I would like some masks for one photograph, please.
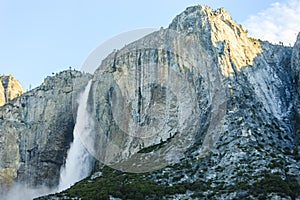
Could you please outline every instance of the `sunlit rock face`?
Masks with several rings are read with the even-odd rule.
[[[127,159],[143,148],[158,144],[174,136],[175,140],[181,139],[182,144],[172,150],[168,149],[161,150],[159,160],[155,155],[152,159],[157,161],[147,165],[147,169],[141,169],[147,171],[152,171],[178,159],[182,156],[179,152],[183,151],[195,142],[197,138],[204,138],[203,130],[211,128],[209,120],[200,121],[208,116],[209,112],[218,106],[222,106],[226,99],[221,76],[221,72],[214,60],[213,47],[205,50],[199,43],[199,38],[195,35],[186,36],[171,29],[166,29],[151,34],[113,53],[104,60],[94,75],[91,96],[91,109],[98,125],[97,132],[104,143],[100,142],[98,152],[105,152],[104,161],[109,163],[110,161]],[[215,142],[209,142],[208,149]],[[225,113],[222,109],[221,114],[220,119]],[[213,99],[214,94],[220,98]],[[109,140],[108,145],[103,141]],[[132,170],[141,170],[140,166],[139,169],[129,169]],[[133,155],[134,163],[136,158]]]
[[[0,182],[2,187],[7,187],[14,181],[34,186],[40,185],[55,186],[58,184],[60,168],[64,161],[69,144],[72,140],[74,123],[72,108],[72,102],[74,97],[73,87],[76,82],[76,87],[84,86],[89,78],[88,76],[76,71],[65,71],[54,76],[46,78],[42,85],[20,96],[15,98],[0,108]]]
[[[174,29],[177,31],[188,34],[198,34],[204,41],[209,42],[208,45],[214,47],[218,54],[218,63],[224,76],[231,76],[235,71],[239,71],[243,67],[253,64],[254,59],[262,50],[260,43],[257,39],[251,38],[247,35],[247,33],[242,27],[242,26],[235,23],[227,11],[223,8],[214,11],[205,6],[196,6],[188,8],[174,19],[169,28]]]
[[[4,104],[10,100],[14,99],[14,98],[19,96],[23,94],[24,92],[24,91],[18,80],[16,79],[11,75],[2,75],[0,78],[0,106],[4,105]]]
[[[0,87],[0,104],[1,106],[5,104],[6,101],[5,98],[4,88],[1,82]]]

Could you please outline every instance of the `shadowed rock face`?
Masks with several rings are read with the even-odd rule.
[[[11,75],[2,75],[0,78],[0,106],[4,105],[4,104],[10,100],[14,99],[14,98],[19,96],[23,94],[24,92],[23,88],[22,87],[18,81]]]
[[[295,106],[294,104],[295,110],[295,134],[295,141],[298,147],[298,152],[300,152],[300,32],[297,37],[297,39],[293,48],[292,61],[292,66],[293,84],[297,86],[296,87],[297,92],[296,93],[294,96]]]
[[[298,34],[297,39],[293,48],[292,63],[292,68],[295,81],[297,88],[298,96],[300,93],[300,34]]]
[[[201,194],[214,199],[241,198],[254,194],[253,185],[259,185],[271,173],[284,180],[299,178],[299,154],[297,150],[299,113],[297,109],[299,105],[297,90],[299,91],[299,36],[294,48],[276,45],[250,38],[240,25],[236,24],[224,9],[214,11],[204,6],[194,6],[187,9],[173,20],[169,27],[153,33],[107,56],[94,74],[88,101],[88,107],[95,134],[90,142],[87,136],[82,138],[90,152],[101,161],[118,169],[133,172],[157,171],[151,173],[151,178],[159,184],[170,185],[183,182],[189,184],[198,181],[209,183],[209,188]],[[72,139],[72,130],[74,123],[72,116],[71,100],[73,95],[72,82],[86,83],[87,77],[75,72],[64,72],[56,77],[48,78],[42,86],[19,97],[9,104],[0,109],[1,133],[0,137],[1,147],[5,149],[0,150],[2,174],[1,178],[6,181],[14,179],[28,181],[33,185],[44,183],[52,186],[57,183],[60,165],[64,162],[67,145]],[[276,193],[269,192],[268,195],[276,197]],[[240,183],[243,187],[237,188]],[[175,162],[177,167],[172,166]]]
[[[44,81],[42,85],[14,99],[0,108],[0,182],[3,186],[7,186],[11,184],[13,180],[32,186],[42,185],[51,186],[55,186],[58,184],[60,167],[64,162],[69,145],[73,138],[73,132],[74,122],[72,108],[72,102],[74,95],[74,84],[79,87],[84,86],[88,80],[88,76],[76,71],[64,71],[53,77],[47,77]]]

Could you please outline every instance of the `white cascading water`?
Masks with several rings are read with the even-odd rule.
[[[75,183],[90,175],[93,167],[93,158],[84,146],[81,141],[80,136],[83,137],[90,135],[90,134],[86,132],[91,132],[91,122],[87,108],[88,99],[89,93],[91,86],[92,81],[90,80],[87,85],[84,91],[80,96],[75,127],[74,126],[73,136],[74,138],[67,155],[66,162],[62,168],[60,174],[60,180],[58,188],[58,191],[61,191],[67,189]]]

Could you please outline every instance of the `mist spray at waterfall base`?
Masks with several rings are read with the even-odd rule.
[[[93,168],[93,163],[94,159],[84,146],[81,141],[81,133],[85,132],[84,137],[92,137],[92,133],[93,121],[89,116],[87,108],[89,92],[90,90],[92,81],[89,81],[84,91],[80,96],[78,109],[77,112],[76,122],[73,134],[74,138],[73,143],[72,143],[68,152],[65,165],[62,168],[60,174],[60,180],[58,190],[59,191],[65,190],[71,186],[75,183],[81,180],[90,175]]]
[[[55,191],[52,187],[52,189],[46,186],[30,187],[25,183],[23,183],[15,182],[7,191],[1,188],[0,189],[0,200],[31,200],[38,197],[50,194],[51,193],[55,192]]]

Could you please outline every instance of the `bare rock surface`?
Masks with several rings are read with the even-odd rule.
[[[24,92],[24,91],[18,80],[16,79],[11,75],[2,75],[0,78],[0,106],[4,105],[7,102],[23,94]]]
[[[44,81],[42,85],[10,101],[0,108],[0,182],[4,187],[10,185],[14,180],[32,186],[43,185],[50,186],[54,186],[58,185],[60,167],[64,162],[69,145],[73,138],[73,132],[74,122],[72,109],[72,102],[75,94],[73,91],[74,84],[77,87],[84,86],[89,78],[89,76],[77,71],[63,71],[55,76],[47,77]]]

